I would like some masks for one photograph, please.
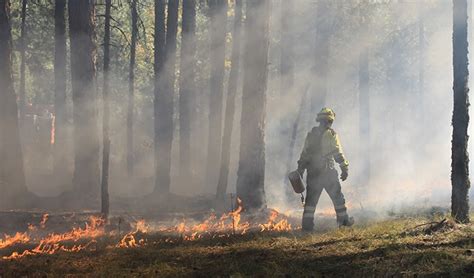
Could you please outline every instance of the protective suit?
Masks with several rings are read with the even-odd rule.
[[[335,118],[335,114],[331,109],[323,108],[316,119],[320,124],[312,129],[307,135],[302,153],[298,162],[298,171],[302,175],[307,169],[307,192],[303,216],[302,225],[303,230],[312,230],[314,225],[314,215],[317,204],[323,189],[327,192],[333,203],[337,216],[337,222],[339,226],[350,226],[354,223],[353,218],[348,216],[343,193],[342,193],[337,170],[335,168],[335,162],[339,164],[341,171],[341,180],[345,180],[348,175],[348,168],[349,164],[344,155],[340,141],[338,136],[331,126]]]

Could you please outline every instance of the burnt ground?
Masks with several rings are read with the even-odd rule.
[[[29,276],[33,277],[56,276],[80,276],[121,277],[125,276],[168,277],[182,276],[187,277],[239,276],[343,277],[474,277],[474,225],[458,225],[448,220],[439,227],[433,228],[442,219],[414,218],[388,220],[356,226],[349,229],[333,229],[311,233],[303,233],[299,231],[279,233],[271,232],[264,233],[254,232],[244,235],[237,235],[224,238],[205,238],[190,242],[177,239],[172,243],[162,241],[160,234],[146,234],[147,246],[125,249],[105,247],[119,239],[107,237],[99,240],[94,250],[75,253],[60,252],[53,255],[36,255],[14,260],[0,260],[0,276],[6,277]]]

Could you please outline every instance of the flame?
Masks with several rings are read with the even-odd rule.
[[[163,238],[153,240],[152,245],[159,242],[170,243],[176,243],[184,241],[192,241],[204,238],[208,238],[212,239],[229,237],[233,235],[243,235],[250,231],[268,232],[275,231],[279,232],[286,231],[290,231],[294,229],[288,220],[288,216],[272,209],[267,219],[262,223],[251,222],[243,220],[242,215],[243,207],[242,202],[238,197],[236,209],[227,213],[223,213],[219,218],[215,213],[211,213],[207,218],[200,222],[195,222],[185,219],[173,225],[154,227],[153,232],[167,234]],[[96,247],[97,243],[96,238],[107,235],[104,228],[105,220],[99,217],[91,216],[86,223],[84,228],[75,228],[65,233],[51,233],[40,239],[32,238],[31,234],[37,231],[37,226],[30,225],[27,232],[23,233],[18,233],[13,236],[5,236],[4,240],[0,240],[0,249],[15,245],[15,244],[37,242],[36,247],[19,252],[14,252],[9,256],[4,256],[3,259],[19,259],[23,257],[41,254],[54,254],[59,251],[70,252],[79,252],[83,250],[90,250]],[[136,248],[148,245],[147,236],[150,232],[151,228],[144,220],[140,220],[135,223],[134,230],[126,234],[120,239],[118,243],[108,246],[107,248]],[[45,225],[49,218],[49,214],[44,214],[38,226],[44,230]],[[75,243],[72,247],[68,247],[71,243]]]
[[[55,115],[52,115],[51,131],[50,138],[50,144],[53,145],[55,144]]]
[[[292,227],[290,223],[289,224],[287,218],[284,218],[278,221],[277,221],[280,216],[280,214],[277,210],[273,209],[272,208],[268,221],[264,224],[260,224],[261,232],[266,231],[279,231],[277,232],[286,231],[291,231]]]
[[[45,213],[47,214],[44,214],[40,223],[40,227],[44,229],[45,227],[46,222],[48,221],[49,215],[50,214]]]
[[[39,254],[53,254],[59,251],[77,252],[85,249],[92,245],[95,241],[91,241],[84,245],[75,245],[70,249],[63,244],[68,241],[76,242],[83,239],[96,238],[105,234],[103,227],[104,219],[96,216],[91,216],[85,226],[85,228],[74,228],[70,231],[62,234],[51,233],[44,238],[40,239],[39,244],[31,250],[26,250],[21,253],[14,252],[9,256],[4,256],[3,259],[17,259],[25,256]],[[25,243],[29,242],[29,236]],[[43,220],[48,218],[44,217]]]
[[[146,220],[139,220],[136,224],[136,226],[135,231],[126,234],[120,241],[116,246],[116,247],[121,248],[130,248],[137,247],[145,245],[146,241],[142,239],[137,240],[136,237],[138,233],[140,233],[144,234],[148,232],[149,228],[145,221]]]
[[[14,236],[4,235],[5,238],[3,239],[4,240],[0,239],[0,249],[3,249],[11,246],[17,244],[26,243],[30,241],[30,238],[28,234],[27,233],[23,233],[17,232]]]

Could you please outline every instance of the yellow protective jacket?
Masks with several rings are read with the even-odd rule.
[[[313,128],[307,135],[302,153],[298,162],[298,168],[303,169],[321,171],[330,168],[334,168],[334,161],[338,163],[341,168],[345,167],[347,168],[349,164],[343,153],[343,150],[337,133],[332,129],[318,126]]]

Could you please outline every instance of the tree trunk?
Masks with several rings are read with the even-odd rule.
[[[270,1],[266,0],[247,1],[246,21],[245,25],[246,35],[246,41],[244,53],[244,70],[242,105],[241,126],[241,142],[237,186],[237,195],[243,202],[246,209],[257,209],[266,207],[264,186],[265,168],[265,145],[264,138],[266,107],[266,94],[268,69],[267,69],[269,41],[269,29]]]
[[[469,161],[467,149],[468,147],[468,135],[469,113],[468,108],[469,104],[468,93],[469,91],[467,82],[469,74],[468,69],[468,52],[467,29],[467,0],[453,0],[453,59],[454,81],[453,90],[454,88],[454,103],[452,123],[453,128],[452,143],[452,171],[451,175],[452,189],[452,215],[457,222],[469,223],[469,206],[468,193],[470,185],[469,174]]]
[[[361,168],[361,183],[364,187],[368,185],[370,178],[370,105],[369,71],[369,47],[366,42],[364,42],[361,52],[359,55],[359,122],[359,128],[361,159],[362,163]],[[361,29],[363,33],[362,38],[363,41],[368,41],[368,19],[363,16],[362,11],[360,11]]]
[[[180,61],[180,75],[179,98],[179,125],[180,129],[179,136],[180,140],[179,153],[180,176],[184,182],[189,182],[192,174],[191,169],[191,110],[194,97],[191,92],[196,89],[195,86],[196,40],[195,36],[196,22],[196,0],[183,0],[182,29],[181,54]]]
[[[12,68],[12,41],[9,14],[10,5],[8,0],[0,0],[0,61],[2,61],[0,68],[0,131],[0,162],[0,192],[2,192],[0,201],[0,206],[4,208],[15,205],[18,209],[18,204],[13,204],[18,201],[18,196],[27,193],[24,173],[23,162],[18,123],[18,109],[13,85]]]
[[[67,135],[66,128],[67,118],[66,103],[66,84],[67,80],[66,73],[66,61],[67,57],[66,50],[66,25],[65,16],[66,0],[55,0],[55,41],[54,64],[55,99],[54,106],[55,113],[54,126],[55,131],[54,136],[54,175],[58,175],[65,178],[67,175],[67,158],[66,139]],[[61,177],[58,181],[65,182]]]
[[[164,19],[164,12],[161,20],[161,10],[163,5],[161,1],[155,1],[155,7],[156,20],[155,25],[156,35],[155,48],[155,83],[155,113],[155,157],[156,169],[155,192],[163,194],[168,194],[170,190],[171,151],[173,136],[173,105],[175,72],[176,45],[179,0],[169,1],[168,8],[166,35],[166,44],[164,44],[165,40],[164,35],[164,23],[160,22]],[[162,71],[164,68],[162,77],[158,76]],[[161,53],[164,57],[158,57]]]
[[[227,9],[227,0],[210,0],[209,4],[211,19],[211,30],[210,28],[211,43],[210,50],[211,48],[210,67],[211,67],[210,84],[209,122],[208,148],[207,167],[207,172],[206,179],[208,184],[217,184],[218,175],[216,170],[219,164],[221,150],[222,128],[223,84],[225,71],[225,51],[226,31]]]
[[[109,132],[109,75],[110,53],[110,29],[111,7],[112,0],[106,0],[105,5],[105,20],[104,43],[103,86],[103,147],[102,168],[101,191],[101,213],[107,217],[109,213],[109,194],[108,190],[109,170],[110,143]]]
[[[295,44],[292,27],[293,26],[292,21],[294,14],[294,1],[282,1],[281,6],[281,42],[280,75],[280,84],[281,96],[289,92],[293,86],[294,82],[294,44]]]
[[[222,146],[220,170],[216,196],[218,200],[223,200],[226,194],[229,171],[231,143],[233,126],[233,122],[235,111],[235,99],[238,87],[240,64],[241,31],[242,19],[242,0],[236,0],[234,9],[235,13],[234,18],[234,24],[232,36],[232,47],[231,66],[229,78],[228,91],[226,102],[225,121],[223,138],[222,139]]]
[[[294,166],[294,152],[296,141],[301,120],[304,111],[304,107],[306,103],[309,92],[309,84],[305,90],[300,102],[297,115],[291,127],[291,134],[290,141],[288,149],[286,165],[286,174],[291,172]],[[285,196],[290,204],[294,199],[294,192],[291,187],[288,178],[285,174],[283,184],[287,185],[285,188]]]
[[[313,93],[311,99],[311,113],[314,114],[318,112],[326,104],[328,71],[330,35],[330,25],[328,21],[331,20],[327,14],[330,10],[330,4],[329,0],[323,0],[318,2],[317,13],[317,30],[315,46],[315,63],[313,67],[314,79],[313,88]]]
[[[418,34],[419,46],[418,56],[419,64],[419,70],[418,68],[419,74],[418,90],[417,105],[418,109],[417,110],[419,122],[424,125],[424,91],[425,59],[425,30],[424,23],[423,4],[419,4],[419,16],[418,14],[419,19],[418,26],[419,30]]]
[[[23,120],[25,115],[26,95],[26,74],[25,76],[26,62],[25,54],[26,50],[26,20],[27,0],[22,0],[21,18],[20,49],[20,82],[19,101],[19,105],[20,125]]]
[[[136,45],[138,29],[137,24],[138,17],[137,10],[137,0],[131,0],[131,25],[132,31],[130,53],[129,76],[129,92],[128,96],[127,117],[127,172],[129,177],[133,177],[134,159],[133,131],[133,122],[134,100],[134,72],[136,53]]]
[[[99,155],[100,147],[98,133],[97,118],[96,95],[95,76],[96,70],[95,66],[96,52],[96,47],[94,39],[94,0],[85,0],[83,1],[69,1],[68,7],[69,17],[72,87],[73,105],[75,166],[73,180],[74,191],[76,192],[79,200],[86,201],[80,203],[81,207],[85,204],[91,206],[96,207],[98,202],[100,174],[99,167]]]

